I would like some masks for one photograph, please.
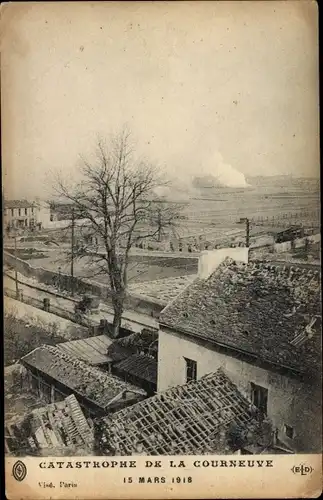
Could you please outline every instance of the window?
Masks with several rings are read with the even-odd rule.
[[[197,362],[193,360],[186,358],[184,358],[186,363],[186,382],[188,382],[192,380],[196,380],[197,378]]]
[[[27,208],[25,208],[25,215],[27,215],[27,212],[28,214]]]
[[[14,209],[11,209],[11,215],[13,218],[14,214]]]
[[[290,426],[285,424],[284,426],[284,430],[285,434],[289,439],[293,439],[294,437],[294,428]]]
[[[267,389],[261,386],[251,383],[251,400],[254,405],[264,414],[267,414],[268,391]]]
[[[21,210],[19,207],[18,212],[18,216],[21,216]]]
[[[34,214],[34,208],[32,206],[31,211],[31,213]]]

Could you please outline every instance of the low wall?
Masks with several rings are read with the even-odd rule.
[[[309,245],[317,243],[321,241],[321,237],[320,233],[312,235],[311,235],[296,239],[293,242],[289,241],[274,244],[274,252],[277,253],[288,252],[292,250],[294,249],[292,248],[302,248],[306,246],[306,240],[309,244]]]
[[[18,258],[8,252],[4,252],[4,263],[15,268],[18,272],[27,277],[36,279],[40,283],[52,286],[60,290],[64,290],[71,292],[73,282],[75,295],[91,294],[99,297],[107,303],[112,303],[110,291],[108,287],[102,284],[88,281],[83,279],[60,273],[43,269],[44,268],[31,266],[28,262]],[[164,306],[157,301],[153,302],[145,298],[138,295],[133,294],[127,296],[125,303],[125,308],[135,310],[140,313],[146,314],[157,319]]]
[[[280,243],[275,243],[274,246],[274,252],[276,253],[280,253],[287,252],[291,251],[292,247],[292,243],[291,241],[288,241]]]
[[[4,263],[15,268],[20,273],[27,277],[34,278],[39,282],[64,290],[71,291],[72,287],[77,295],[87,294],[93,294],[105,299],[109,294],[109,290],[106,286],[91,282],[75,277],[73,278],[69,275],[47,270],[40,267],[36,267],[32,266],[27,262],[21,259],[17,258],[13,255],[7,252],[4,252]]]

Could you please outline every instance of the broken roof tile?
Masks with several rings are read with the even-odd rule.
[[[160,313],[160,324],[199,338],[249,353],[258,359],[291,368],[301,372],[316,370],[320,363],[321,351],[320,336],[314,336],[307,342],[299,346],[291,346],[290,342],[309,325],[305,315],[321,315],[320,287],[320,275],[316,273],[315,278],[308,274],[308,269],[301,269],[296,273],[291,268],[285,269],[279,266],[257,263],[257,274],[253,272],[255,268],[255,263],[245,264],[226,259],[206,280],[198,278]],[[246,331],[250,332],[248,336],[244,335]]]

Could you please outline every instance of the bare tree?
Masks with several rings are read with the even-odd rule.
[[[143,240],[153,238],[159,240],[166,231],[173,228],[178,214],[175,208],[171,210],[168,204],[157,198],[154,193],[156,188],[164,184],[161,174],[157,167],[143,160],[136,159],[130,140],[130,133],[124,130],[107,143],[99,139],[94,157],[91,161],[83,157],[81,159],[81,181],[69,187],[61,176],[56,177],[54,188],[60,199],[68,200],[82,216],[84,222],[80,230],[89,242],[82,238],[82,244],[75,245],[73,257],[89,257],[89,248],[94,238],[105,250],[94,253],[92,248],[91,264],[95,264],[95,272],[99,274],[106,273],[110,287],[112,303],[114,311],[113,336],[118,337],[126,297],[129,254],[131,247],[137,245]]]

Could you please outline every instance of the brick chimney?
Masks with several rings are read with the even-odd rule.
[[[236,261],[242,262],[248,264],[248,259],[249,247],[230,247],[228,248],[224,248],[201,252],[198,264],[198,277],[202,279],[207,279],[226,258],[229,257]]]

